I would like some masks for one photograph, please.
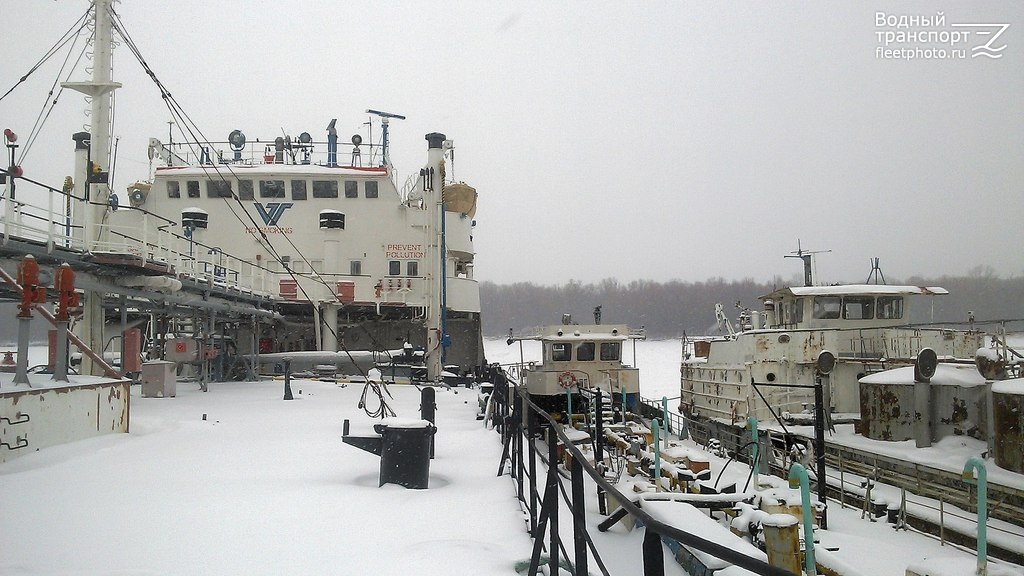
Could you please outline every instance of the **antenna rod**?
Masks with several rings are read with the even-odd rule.
[[[799,258],[803,261],[804,275],[804,286],[813,286],[812,275],[812,254],[832,252],[831,250],[815,251],[803,250],[798,238],[798,250],[783,257],[794,258]]]
[[[403,115],[380,111],[372,109],[367,109],[366,112],[381,117],[382,131],[382,159],[383,165],[387,166],[391,165],[388,149],[389,145],[389,131],[388,124],[390,118],[403,120],[407,118]]]

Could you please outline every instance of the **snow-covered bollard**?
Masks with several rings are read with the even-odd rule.
[[[415,489],[428,489],[430,455],[433,436],[437,428],[427,420],[416,419],[386,418],[373,427],[378,436],[353,436],[348,434],[349,421],[345,420],[343,427],[343,442],[352,445],[381,457],[379,483],[379,487],[389,483]]]

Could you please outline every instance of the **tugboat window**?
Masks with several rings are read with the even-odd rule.
[[[877,300],[877,318],[882,319],[901,319],[903,316],[903,298],[900,296],[879,296]]]
[[[837,296],[818,296],[814,298],[813,307],[813,317],[817,319],[836,319],[840,318],[842,298]]]
[[[600,359],[603,361],[618,361],[620,358],[621,347],[619,342],[603,342],[600,347]]]
[[[401,262],[396,260],[389,262],[389,275],[394,276],[401,276]]]
[[[307,198],[306,180],[291,180],[291,198],[294,200],[306,200]]]
[[[285,198],[285,184],[283,180],[262,180],[259,182],[260,194],[260,198]]]
[[[180,183],[177,181],[168,181],[167,184],[168,198],[180,198]]]
[[[200,198],[200,186],[199,181],[192,180],[194,181],[187,181],[187,194],[189,198]]]
[[[357,260],[352,260],[354,261],[350,261],[350,275],[354,276],[358,276],[362,274],[361,267],[361,261]]]
[[[784,324],[795,325],[802,323],[803,318],[803,308],[804,302],[802,298],[797,298],[784,303],[783,311],[784,315]]]
[[[407,264],[407,276],[414,277],[418,276],[418,261],[408,261]]]
[[[553,343],[551,349],[552,361],[571,361],[571,345],[567,343]]]
[[[366,198],[378,198],[378,181],[366,181],[364,184]]]
[[[254,194],[253,181],[250,179],[240,179],[238,189],[239,200],[254,200]]]
[[[230,182],[223,180],[209,180],[207,183],[207,196],[211,198],[231,198],[231,189]]]
[[[595,357],[595,343],[591,342],[585,342],[578,345],[577,350],[577,361],[593,361]]]
[[[345,181],[345,198],[358,198],[358,183],[355,181]]]
[[[843,315],[844,318],[853,320],[862,319],[872,319],[874,316],[874,298],[871,296],[848,296],[844,298]]]
[[[338,183],[334,180],[325,181],[319,180],[314,180],[312,184],[312,192],[314,198],[338,198]]]

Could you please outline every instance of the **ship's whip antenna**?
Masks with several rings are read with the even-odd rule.
[[[783,257],[792,258],[799,258],[803,261],[804,273],[804,286],[812,286],[812,255],[814,254],[831,252],[831,250],[814,251],[804,250],[802,249],[799,238],[798,241],[798,250]]]
[[[407,118],[403,115],[396,114],[367,108],[366,113],[377,115],[381,118],[382,130],[382,161],[384,166],[391,166],[389,154],[389,119],[392,118],[403,120]]]

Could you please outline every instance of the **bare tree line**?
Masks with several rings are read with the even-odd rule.
[[[570,314],[576,323],[592,323],[594,307],[601,306],[602,324],[626,324],[633,328],[645,328],[649,337],[658,339],[677,338],[684,334],[699,335],[718,333],[715,317],[715,303],[722,303],[729,317],[735,319],[739,311],[736,306],[760,310],[759,297],[779,287],[795,284],[777,278],[772,282],[759,282],[752,279],[732,280],[714,278],[698,282],[637,280],[626,283],[611,279],[585,284],[574,279],[561,286],[547,286],[524,282],[509,284],[481,283],[481,300],[484,334],[489,337],[498,337],[539,326],[560,323],[563,314]],[[977,324],[997,320],[1018,320],[1010,324],[1010,330],[1024,331],[1024,277],[999,278],[990,268],[979,268],[962,277],[945,276],[932,279],[913,277],[902,280],[889,280],[889,284],[904,284],[945,287],[950,295],[926,299],[929,304],[911,308],[911,320],[916,323],[931,322],[966,325],[971,313]]]

